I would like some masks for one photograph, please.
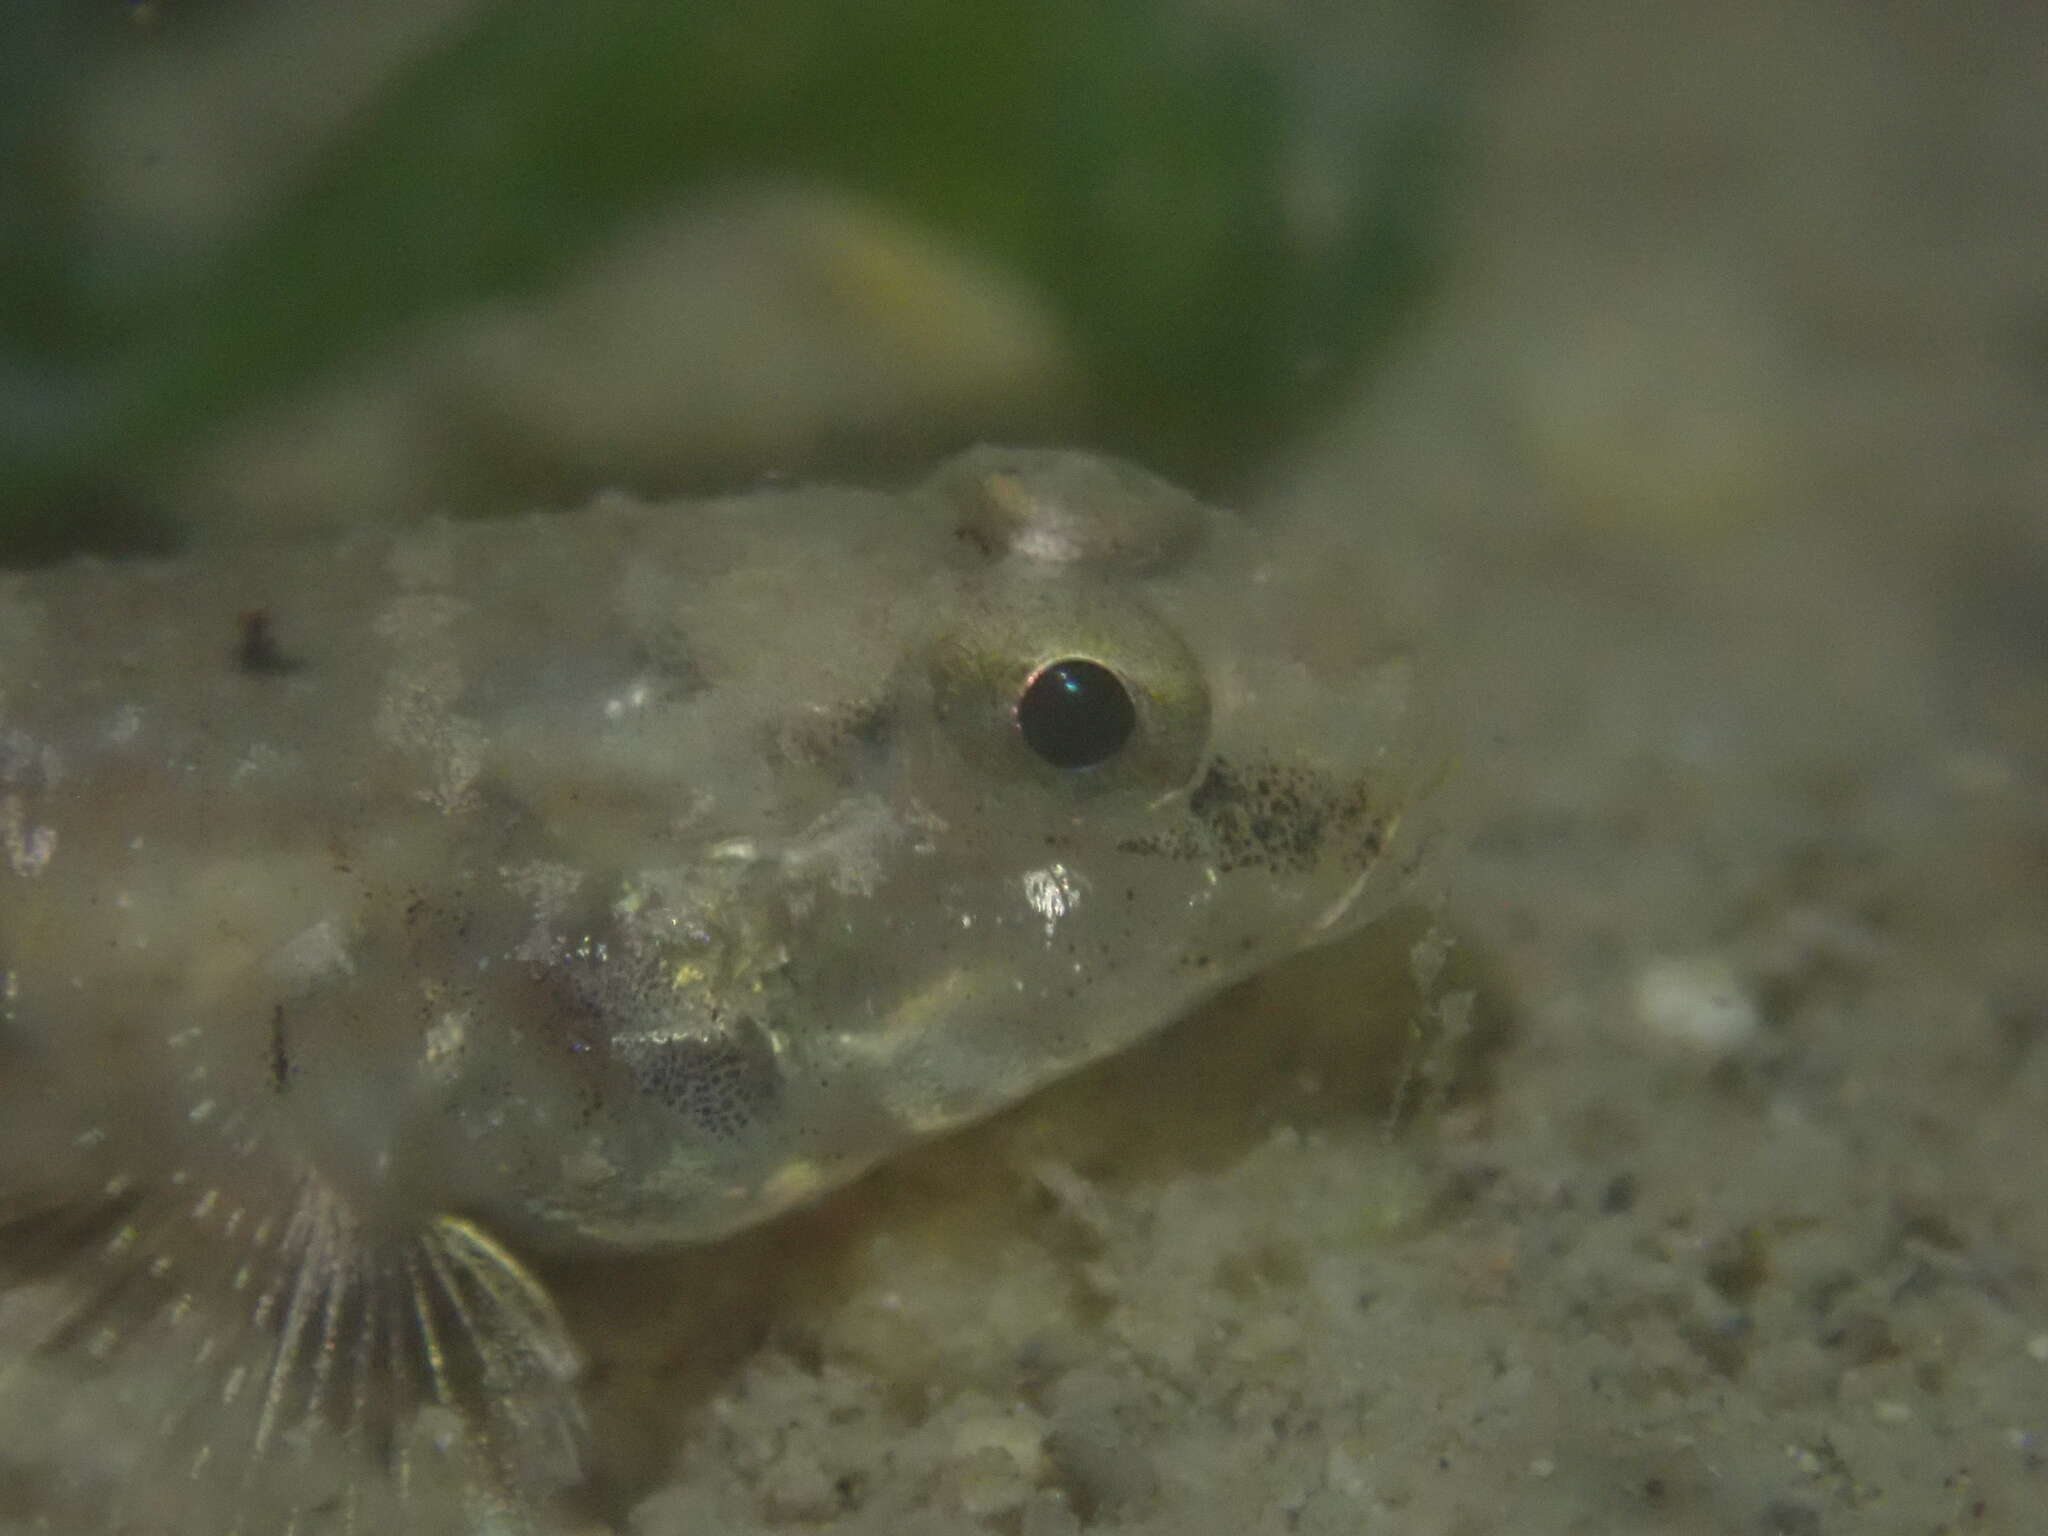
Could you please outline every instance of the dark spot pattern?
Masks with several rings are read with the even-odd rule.
[[[1220,758],[1212,763],[1187,798],[1188,824],[1172,832],[1122,841],[1120,851],[1208,861],[1221,872],[1254,869],[1278,873],[1304,873],[1328,857],[1362,869],[1376,859],[1384,846],[1387,821],[1374,813],[1371,797],[1363,784],[1343,785],[1312,769],[1269,763],[1241,767]]]
[[[736,1027],[702,1035],[623,1042],[616,1049],[638,1092],[659,1102],[708,1135],[725,1140],[736,1140],[773,1111],[780,1097],[780,1080],[772,1049],[759,1027],[744,1019]]]

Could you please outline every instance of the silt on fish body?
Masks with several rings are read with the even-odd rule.
[[[814,1199],[904,1146],[978,1118],[1159,1028],[1237,978],[1363,924],[1397,897],[1413,858],[1403,820],[1418,786],[1411,661],[1364,612],[1331,607],[1331,571],[1276,557],[1254,528],[1127,465],[1073,452],[976,449],[900,495],[828,487],[667,506],[610,498],[574,514],[422,528],[168,562],[91,564],[0,577],[0,1450],[51,1522],[156,1530],[534,1530],[583,1465],[574,1348],[529,1259],[707,1242]]]

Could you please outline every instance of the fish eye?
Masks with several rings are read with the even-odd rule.
[[[1208,741],[1211,699],[1200,660],[1180,634],[1155,615],[1131,587],[1024,577],[971,585],[940,619],[920,660],[931,720],[949,751],[961,753],[977,784],[998,784],[1013,776],[1064,797],[1061,806],[1105,805],[1104,797],[1135,796],[1142,805],[1191,782]]]
[[[1081,657],[1065,657],[1038,668],[1025,682],[1015,704],[1015,721],[1026,744],[1038,757],[1056,768],[1076,770],[1094,767],[1117,755],[1129,741],[1137,724],[1136,706],[1126,685],[1114,671],[1098,662]]]

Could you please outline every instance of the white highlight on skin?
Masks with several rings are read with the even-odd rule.
[[[1061,920],[1078,905],[1082,891],[1081,882],[1062,864],[1056,863],[1040,869],[1029,871],[1021,878],[1027,904],[1044,919],[1046,938],[1052,939]]]

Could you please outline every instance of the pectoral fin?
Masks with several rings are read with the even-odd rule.
[[[132,1169],[108,1174],[86,1200],[52,1203],[47,1194],[0,1190],[0,1469],[0,1524],[17,1487],[28,1490],[22,1516],[69,1528],[178,1533],[550,1531],[549,1504],[579,1476],[582,1425],[572,1390],[579,1360],[545,1291],[494,1240],[467,1221],[445,1215],[398,1234],[370,1230],[310,1171],[279,1178],[270,1203],[183,1169],[151,1184]],[[238,1149],[251,1161],[264,1150],[253,1142]]]

